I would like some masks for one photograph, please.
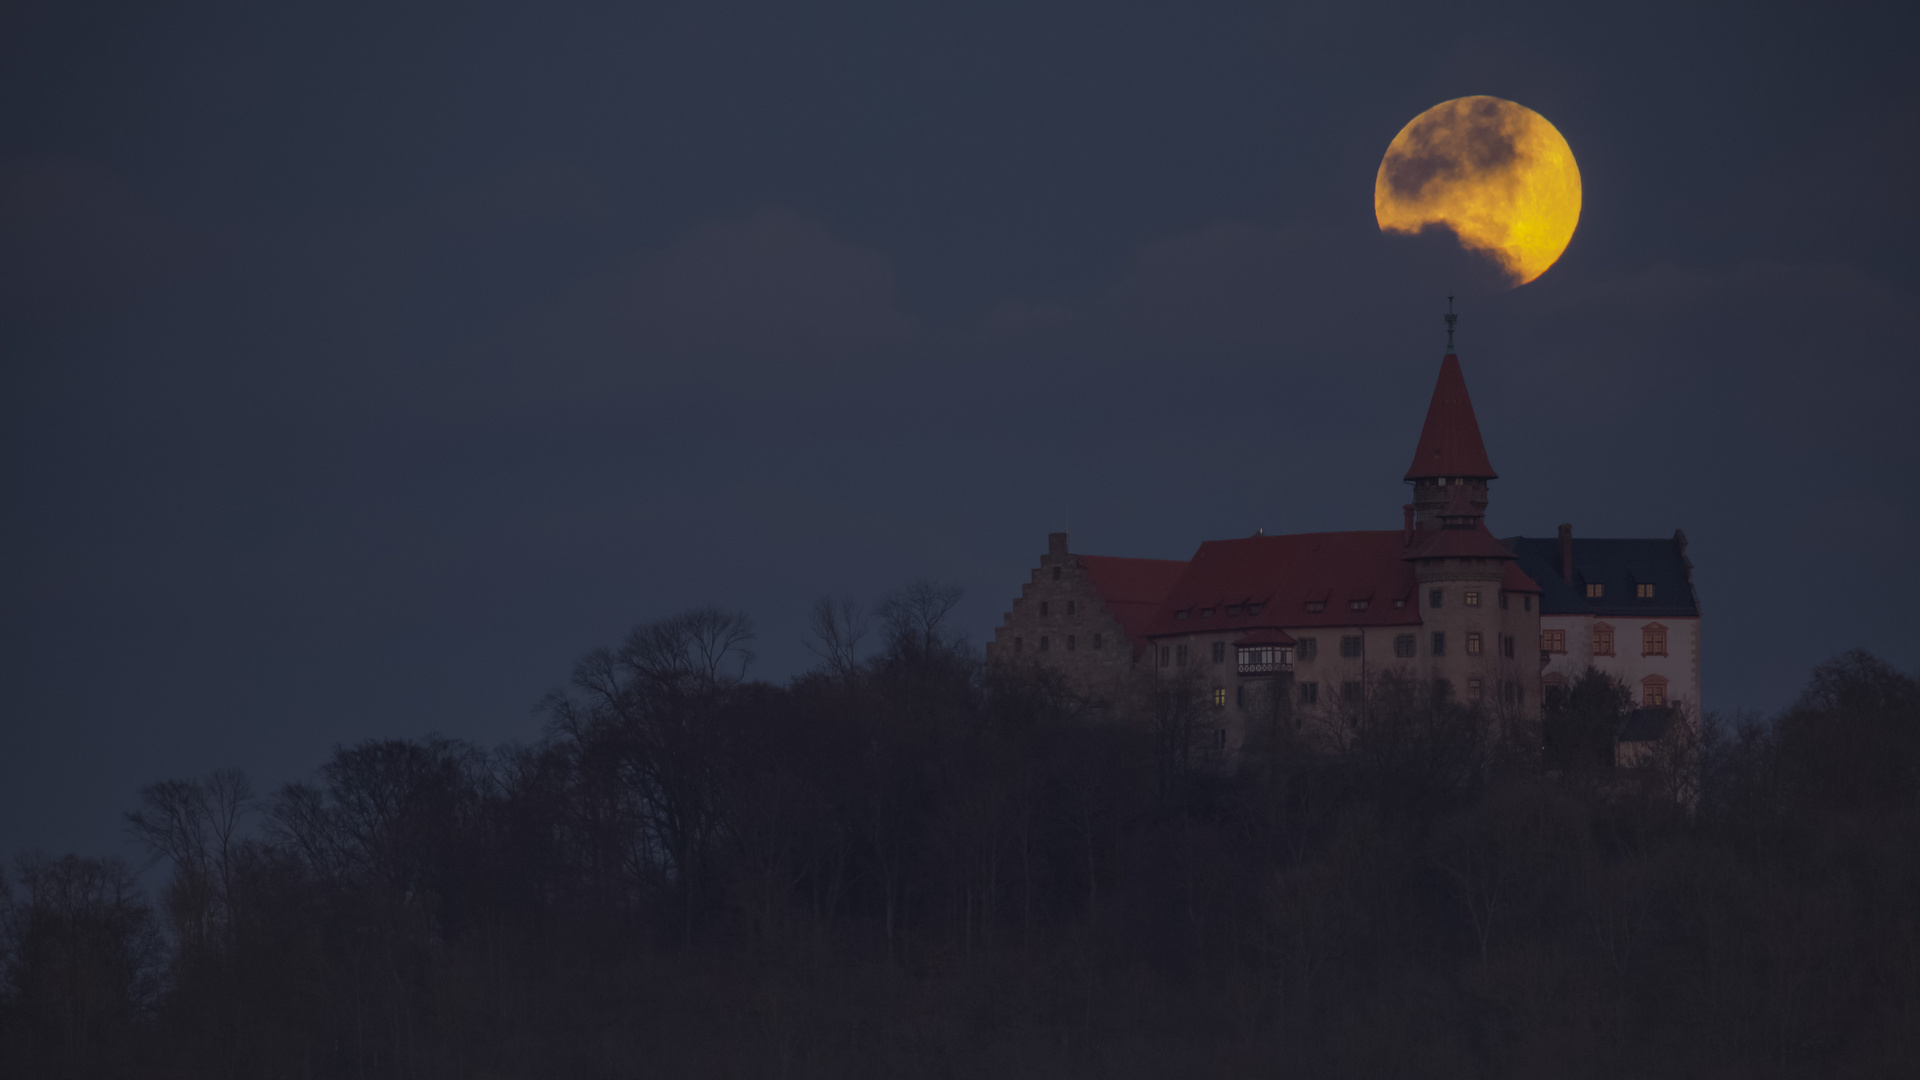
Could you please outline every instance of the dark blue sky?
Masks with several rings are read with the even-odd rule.
[[[122,851],[119,818],[144,782],[236,764],[268,786],[311,770],[337,741],[435,731],[486,742],[537,737],[536,703],[583,651],[692,603],[744,607],[760,625],[758,674],[785,679],[809,662],[798,641],[808,600],[828,592],[869,600],[919,574],[965,583],[964,625],[979,641],[1068,516],[1080,551],[1184,558],[1202,539],[1272,531],[1398,527],[1405,469],[1439,362],[1445,293],[1461,294],[1460,352],[1495,468],[1496,533],[1690,536],[1704,608],[1704,692],[1709,707],[1770,711],[1789,701],[1812,662],[1855,645],[1913,667],[1920,329],[1920,101],[1913,16],[1898,5],[1398,5],[811,5],[329,4],[294,13],[254,4],[103,4],[0,1],[0,847]],[[1442,238],[1383,239],[1371,220],[1372,174],[1399,126],[1437,101],[1479,92],[1518,100],[1553,120],[1579,157],[1587,192],[1581,228],[1560,264],[1531,286],[1501,292]]]

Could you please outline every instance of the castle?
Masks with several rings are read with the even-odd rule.
[[[1579,539],[1563,524],[1556,538],[1495,537],[1485,524],[1489,482],[1495,479],[1453,344],[1449,343],[1405,480],[1414,490],[1400,529],[1243,537],[1203,542],[1187,561],[1077,554],[1069,550],[1067,533],[1049,534],[1047,551],[985,648],[989,662],[1031,662],[1051,667],[1088,697],[1120,701],[1131,685],[1177,677],[1195,680],[1212,711],[1205,740],[1212,749],[1232,753],[1244,742],[1250,719],[1280,698],[1298,723],[1355,705],[1388,678],[1419,681],[1438,693],[1514,716],[1538,716],[1544,693],[1564,686],[1591,665],[1625,680],[1637,708],[1618,737],[1621,761],[1664,732],[1678,711],[1699,715],[1699,612],[1683,532],[1666,539]]]

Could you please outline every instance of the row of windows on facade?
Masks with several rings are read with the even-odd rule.
[[[1185,667],[1188,663],[1188,645],[1159,647],[1159,665]],[[1339,643],[1341,657],[1352,659],[1365,657],[1365,643],[1363,635],[1343,635]],[[1395,635],[1393,644],[1394,656],[1403,659],[1417,657],[1417,635],[1412,633]],[[1484,656],[1486,643],[1481,631],[1469,631],[1464,634],[1465,656]],[[1298,658],[1303,661],[1317,660],[1317,638],[1307,636],[1296,643]],[[1495,635],[1500,656],[1510,658],[1517,656],[1517,638],[1513,635]],[[1430,653],[1436,657],[1447,656],[1447,632],[1437,631],[1430,635]],[[1225,643],[1215,641],[1212,645],[1212,661],[1217,664],[1225,660]],[[1240,650],[1242,667],[1246,666],[1251,649]]]
[[[1524,686],[1513,680],[1494,680],[1494,687],[1501,701],[1509,705],[1523,705],[1525,698]],[[1313,705],[1319,702],[1319,684],[1313,680],[1297,683],[1298,702],[1304,705]],[[1363,690],[1363,683],[1356,680],[1340,683],[1340,700],[1348,703],[1360,701]],[[1486,701],[1487,685],[1485,680],[1475,677],[1466,680],[1466,693],[1469,700]],[[1215,704],[1223,706],[1225,702],[1225,689],[1216,689],[1214,697]],[[1245,707],[1244,686],[1237,696],[1237,704]],[[1438,685],[1445,686],[1447,680],[1436,680]]]
[[[1645,707],[1665,707],[1668,703],[1668,679],[1657,675],[1649,675],[1641,680],[1641,704]],[[1569,685],[1567,678],[1562,674],[1556,672],[1547,674],[1543,679],[1543,687],[1548,694],[1565,691]]]
[[[1224,611],[1227,616],[1260,614],[1261,604],[1251,602],[1241,605],[1226,605]],[[1441,588],[1429,589],[1429,607],[1438,609],[1444,606],[1446,589]],[[1482,606],[1482,590],[1466,590],[1463,594],[1464,605],[1470,607]],[[1371,597],[1349,599],[1347,604],[1349,611],[1364,611],[1370,609]],[[1304,605],[1307,613],[1320,613],[1326,609],[1326,600],[1307,600]],[[1511,595],[1503,590],[1498,593],[1498,605],[1502,610],[1510,608]],[[1530,594],[1520,594],[1524,611],[1532,611],[1532,598]],[[1199,617],[1212,617],[1216,610],[1215,606],[1196,609]],[[1191,608],[1175,611],[1175,619],[1186,619],[1196,610]],[[1391,602],[1394,609],[1403,609],[1406,605],[1406,598],[1397,598]],[[1046,605],[1042,603],[1042,615],[1046,614]]]
[[[1642,626],[1642,656],[1667,656],[1667,629],[1663,624],[1653,623]],[[1605,623],[1596,623],[1592,629],[1592,656],[1615,656],[1615,627]],[[1566,631],[1562,629],[1542,630],[1541,650],[1546,653],[1567,653]]]
[[[1051,640],[1051,635],[1043,635],[1038,638],[1038,652],[1050,652]],[[1070,634],[1064,636],[1064,646],[1067,651],[1074,651],[1077,647],[1077,635]],[[1091,648],[1097,650],[1103,649],[1103,634],[1096,633],[1091,636]],[[1013,640],[1013,648],[1016,653],[1024,652],[1024,637],[1016,636]]]

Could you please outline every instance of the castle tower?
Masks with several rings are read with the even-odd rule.
[[[1451,337],[1457,316],[1449,311],[1446,317],[1448,328],[1448,349],[1443,361],[1412,463],[1404,479],[1414,485],[1414,526],[1422,530],[1440,528],[1442,515],[1455,494],[1448,489],[1463,485],[1473,506],[1483,515],[1488,501],[1487,482],[1497,477],[1488,458]]]

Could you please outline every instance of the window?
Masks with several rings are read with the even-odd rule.
[[[1258,615],[1261,610],[1261,604],[1247,604],[1244,609],[1246,614],[1251,615]]]
[[[1358,702],[1361,698],[1361,683],[1357,681],[1347,681],[1342,683],[1341,690],[1342,700],[1348,702]]]
[[[1299,683],[1299,699],[1302,704],[1316,704],[1318,697],[1318,683],[1310,681]]]
[[[1044,635],[1039,638],[1039,651],[1044,652],[1049,651],[1049,637]]]
[[[1590,583],[1586,585],[1585,593],[1587,598],[1592,599],[1599,599],[1604,597],[1604,584],[1598,583]]]
[[[1215,609],[1210,607],[1202,609],[1201,613],[1202,617],[1209,617],[1213,616]]]
[[[1614,629],[1611,625],[1604,623],[1596,623],[1593,629],[1593,654],[1597,656],[1614,656]]]
[[[1045,618],[1049,613],[1049,602],[1043,600],[1040,604],[1040,615]]]
[[[1643,656],[1667,656],[1666,629],[1662,624],[1647,624],[1643,629]]]
[[[1667,680],[1659,676],[1649,676],[1642,680],[1642,703],[1644,707],[1663,707],[1667,705]]]
[[[1523,611],[1532,612],[1531,594],[1527,594],[1523,596]]]
[[[1245,708],[1245,685],[1240,685],[1235,687],[1235,702],[1237,708]]]
[[[1317,659],[1317,638],[1309,637],[1299,640],[1296,651],[1300,660],[1306,661]]]
[[[1358,635],[1341,636],[1340,643],[1341,656],[1345,658],[1356,658],[1363,655],[1363,638]]]
[[[1466,635],[1466,654],[1470,656],[1482,655],[1482,634],[1477,631],[1469,631]]]
[[[1503,610],[1509,609],[1509,594],[1503,590],[1499,594],[1499,607]]]
[[[1405,608],[1406,602],[1405,598],[1396,598],[1393,602],[1393,606],[1396,610]]]
[[[1364,611],[1369,607],[1370,599],[1357,599],[1350,601],[1349,606],[1350,610],[1355,611]]]
[[[1213,744],[1215,750],[1225,751],[1227,745],[1227,731],[1223,728],[1213,730]]]
[[[1023,651],[1023,638],[1019,636],[1016,636],[1013,643],[1014,651],[1018,653]]]
[[[1075,635],[1069,634],[1066,639],[1066,649],[1069,651],[1074,651],[1076,647],[1076,640]]]
[[[1565,630],[1543,630],[1541,637],[1541,647],[1543,651],[1553,653],[1564,653],[1566,649]]]
[[[1655,585],[1648,583],[1636,584],[1636,598],[1643,599],[1653,599],[1655,596]]]
[[[1183,644],[1176,647],[1176,666],[1181,667],[1187,666],[1188,658],[1188,646]]]
[[[1464,595],[1464,602],[1467,607],[1478,607],[1480,604],[1480,593],[1477,591],[1467,591]]]
[[[1070,617],[1076,613],[1076,602],[1073,600],[1067,600],[1067,613]]]
[[[1212,701],[1215,708],[1224,708],[1226,704],[1227,693],[1224,687],[1215,687],[1212,692]]]
[[[1161,667],[1165,667],[1169,665],[1171,651],[1169,647],[1161,646],[1159,652],[1159,663]]]
[[[1305,608],[1308,613],[1318,613],[1324,611],[1325,606],[1324,601],[1309,601],[1305,603]]]
[[[1096,632],[1092,637],[1092,649],[1099,650],[1103,648],[1102,634]]]
[[[1430,608],[1437,609],[1443,606],[1444,589],[1430,589],[1429,596],[1429,604]]]
[[[1416,644],[1415,634],[1397,634],[1394,640],[1394,653],[1397,658],[1410,658],[1415,656]]]
[[[1266,675],[1292,669],[1292,651],[1282,646],[1268,644],[1237,648],[1237,673],[1243,676]]]
[[[1504,704],[1510,706],[1516,704],[1516,694],[1517,688],[1515,682],[1508,680],[1501,680],[1501,697]]]
[[[1183,620],[1187,618],[1189,613],[1188,610],[1183,609],[1175,612],[1176,619]]]
[[[1483,699],[1483,681],[1479,678],[1469,678],[1467,682],[1468,696],[1471,699],[1477,701]]]
[[[1217,641],[1212,644],[1212,661],[1217,664],[1224,662],[1225,656],[1225,643]]]
[[[1052,568],[1051,579],[1056,581],[1061,580],[1061,568],[1057,566]]]
[[[1431,655],[1435,657],[1444,657],[1446,653],[1445,632],[1433,632],[1431,642]]]
[[[1514,635],[1506,635],[1502,634],[1500,639],[1501,647],[1501,655],[1507,658],[1514,658],[1516,654],[1516,643]]]

